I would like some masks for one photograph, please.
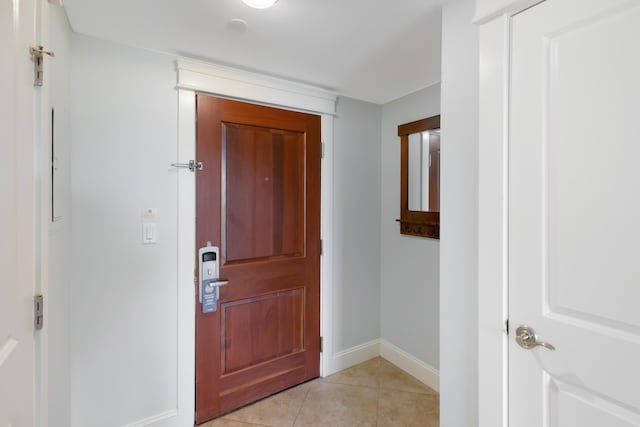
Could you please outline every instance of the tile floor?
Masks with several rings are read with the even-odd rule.
[[[342,427],[392,427],[439,427],[439,394],[384,359],[378,357],[325,378],[312,381],[282,392],[240,409],[223,417],[201,425],[199,427],[306,427],[319,426]]]

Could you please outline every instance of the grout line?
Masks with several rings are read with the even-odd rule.
[[[310,392],[312,386],[310,385],[304,397],[296,415],[293,421],[292,427],[295,427],[297,421],[301,411],[307,399]],[[314,383],[320,379],[317,379],[312,382]]]
[[[331,384],[333,384],[347,386],[359,387],[373,389],[378,389],[380,388],[379,384],[374,386],[361,384],[352,384],[344,382],[332,381],[326,381],[326,383]]]

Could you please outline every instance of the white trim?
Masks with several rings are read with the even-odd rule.
[[[546,0],[476,0],[476,14],[474,18],[474,24],[482,25],[491,21],[499,18],[504,15],[508,16],[512,16]]]
[[[440,388],[440,372],[435,368],[387,341],[380,338],[337,352],[332,357],[325,361],[327,364],[327,372],[321,376],[326,377],[333,374],[376,357],[380,356],[431,388],[439,392]]]
[[[376,357],[380,355],[380,339],[375,339],[368,342],[337,352],[332,357],[325,361],[328,367],[327,372],[322,376],[325,377]]]
[[[199,91],[278,106],[294,108],[324,114],[335,114],[336,94],[326,90],[303,84],[232,68],[179,58],[177,62],[178,78],[178,88]]]
[[[145,427],[155,425],[164,421],[175,418],[178,414],[176,410],[171,410],[162,413],[151,416],[135,422],[124,425],[123,427]],[[175,426],[175,419],[170,423],[162,423],[162,425],[170,426]],[[193,423],[189,424],[185,424],[185,426],[191,426]]]
[[[323,154],[321,176],[322,181],[321,200],[321,234],[323,253],[321,257],[320,322],[320,333],[323,338],[323,351],[321,355],[320,376],[326,376],[333,372],[329,355],[333,355],[333,306],[332,302],[333,294],[333,157],[334,149],[333,138],[334,116],[325,113],[321,120],[321,132],[323,145]]]
[[[50,277],[49,258],[50,253],[49,232],[51,205],[51,178],[50,169],[51,149],[50,138],[52,130],[50,94],[54,83],[51,78],[51,74],[48,69],[44,74],[44,82],[43,86],[35,90],[35,125],[34,129],[35,143],[35,158],[37,162],[35,180],[35,225],[36,240],[35,247],[35,295],[42,294],[44,299],[44,323],[43,329],[34,334],[35,340],[35,351],[36,427],[49,427],[49,406],[50,402],[49,389],[49,380],[50,376],[49,361],[50,357],[49,348],[50,330],[48,326],[49,286]],[[36,35],[37,45],[50,46],[50,5],[46,2],[36,2]]]
[[[480,27],[479,34],[480,51],[479,138],[479,251],[478,274],[479,278],[478,303],[478,371],[479,427],[508,427],[508,338],[505,332],[505,323],[508,313],[507,238],[508,178],[508,104],[510,48],[510,17],[504,14],[500,19],[496,19]]]
[[[195,397],[195,290],[194,282],[195,260],[194,252],[195,248],[195,174],[186,169],[175,168],[178,179],[178,259],[177,296],[178,306],[177,403],[178,426],[192,426],[194,419]],[[178,144],[177,161],[182,164],[195,159],[196,139],[195,119],[196,113],[195,93],[187,90],[178,90]]]
[[[179,59],[177,63],[178,73],[178,161],[182,163],[195,159],[195,129],[196,115],[195,100],[196,92],[206,92],[229,98],[276,106],[280,108],[308,111],[322,114],[322,139],[325,144],[325,156],[322,163],[322,192],[321,233],[323,241],[323,253],[321,263],[321,330],[325,345],[324,351],[321,355],[321,375],[328,375],[333,372],[330,358],[333,339],[333,318],[331,306],[332,288],[332,250],[333,170],[333,116],[335,112],[336,95],[330,92],[297,83],[229,68]],[[195,404],[195,290],[193,285],[195,237],[195,178],[193,173],[180,168],[178,188],[178,348],[177,424],[181,427],[192,426]]]
[[[440,375],[439,370],[426,363],[385,340],[380,338],[380,356],[387,360],[439,393],[440,390]]]

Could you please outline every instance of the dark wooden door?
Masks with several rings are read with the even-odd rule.
[[[217,312],[203,314],[201,304],[196,300],[196,422],[202,422],[294,385],[319,376],[320,187],[321,151],[319,116],[199,95],[197,99],[197,159],[205,164],[203,170],[197,172],[197,246],[206,246],[208,241],[220,248],[220,278],[228,279],[229,284],[220,288]]]

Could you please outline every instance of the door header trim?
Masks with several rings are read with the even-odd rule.
[[[337,94],[333,92],[317,87],[234,68],[182,58],[177,58],[176,63],[178,78],[177,88],[182,89],[208,93],[243,100],[249,100],[253,103],[264,103],[268,105],[293,108],[311,112],[335,115]]]

